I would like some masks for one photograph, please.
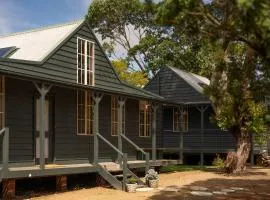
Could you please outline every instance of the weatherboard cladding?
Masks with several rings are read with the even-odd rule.
[[[35,116],[34,105],[35,99],[38,95],[36,90],[31,81],[27,81],[6,77],[6,124],[10,129],[10,162],[33,162],[35,154],[34,125]],[[48,95],[54,99],[54,146],[54,154],[56,162],[74,160],[84,161],[90,159],[92,162],[94,149],[93,136],[80,136],[76,134],[77,128],[77,120],[76,116],[77,110],[77,93],[75,89],[64,88],[54,86],[51,90]],[[139,137],[139,100],[128,98],[126,102],[126,125],[125,134],[139,146],[148,149],[152,147],[152,137],[144,138]],[[117,137],[111,135],[111,96],[105,94],[100,103],[99,112],[99,132],[114,145],[117,146],[118,142]],[[109,161],[116,159],[117,153],[105,143],[100,139],[99,156],[100,160]],[[128,153],[129,160],[136,159],[138,153],[135,148],[123,140],[123,151]],[[157,139],[158,147],[161,147],[161,117],[157,122]]]
[[[202,143],[201,140],[201,122],[200,113],[196,107],[189,107],[189,112],[188,131],[183,133],[183,137],[184,151],[186,153],[199,153],[203,148],[203,152],[208,153],[218,153],[227,152],[227,151],[235,148],[235,140],[231,134],[227,132],[221,130],[216,126],[212,123],[210,118],[213,112],[211,107],[208,107],[204,114],[204,138]],[[163,135],[163,148],[180,148],[180,132],[173,132],[173,126],[172,122],[173,110],[171,107],[166,107],[164,109],[163,132],[162,137]]]
[[[35,79],[50,81],[58,83],[72,85],[78,87],[77,80],[77,37],[79,37],[95,42],[95,86],[90,88],[116,93],[124,94],[142,98],[159,100],[163,100],[163,98],[146,91],[126,85],[120,81],[113,68],[109,60],[106,56],[99,43],[86,22],[78,26],[73,33],[68,36],[63,42],[48,55],[44,61],[40,62],[27,61],[10,59],[0,59],[0,71],[6,74],[28,77]]]
[[[147,90],[151,92],[159,95],[170,101],[172,101],[178,103],[203,102],[209,102],[209,99],[203,94],[199,92],[190,84],[184,79],[175,73],[172,69],[165,67],[163,67],[158,73],[149,83],[145,88]]]

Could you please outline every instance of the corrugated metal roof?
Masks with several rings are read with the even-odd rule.
[[[11,47],[9,46],[14,46],[19,49],[8,58],[15,59],[34,61],[41,61],[61,43],[68,36],[79,26],[83,23],[83,19],[75,22],[47,27],[24,32],[22,32],[0,37],[0,48]]]
[[[172,67],[168,67],[173,71],[179,76],[184,79],[187,83],[191,85],[194,89],[202,94],[203,94],[203,85],[208,85],[210,84],[210,80],[205,77],[200,76],[196,74],[182,70],[178,68]]]

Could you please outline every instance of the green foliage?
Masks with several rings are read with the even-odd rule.
[[[196,170],[200,170],[204,171],[207,170],[208,167],[204,166],[192,165],[171,165],[167,166],[164,166],[160,168],[160,173],[166,173],[179,172],[192,171]]]
[[[263,74],[266,66],[262,60],[267,61],[269,58],[269,45],[266,47],[264,43],[268,44],[270,37],[270,23],[268,26],[270,2],[265,0],[259,1],[260,0],[244,1],[246,0],[232,1],[228,0],[222,1],[213,0],[206,4],[202,1],[190,0],[169,0],[163,2],[162,6],[160,6],[157,18],[160,23],[168,25],[174,28],[175,34],[188,35],[191,39],[195,37],[198,44],[207,44],[197,52],[204,52],[205,57],[201,57],[200,63],[204,63],[205,69],[211,72],[207,74],[211,79],[211,85],[205,91],[209,96],[212,101],[216,114],[215,119],[220,127],[228,129],[238,129],[238,134],[243,131],[248,132],[261,133],[265,132],[264,120],[263,119],[265,109],[256,95],[258,91],[262,91],[262,84],[267,82],[264,76],[259,77],[258,72]]]
[[[214,158],[212,165],[216,167],[216,168],[220,170],[224,169],[225,165],[225,161],[221,158],[219,154],[218,153],[215,159]]]
[[[114,51],[116,44],[120,46],[128,52],[135,44],[143,38],[148,30],[152,28],[153,24],[152,12],[155,8],[155,4],[148,0],[143,2],[139,0],[94,0],[89,8],[87,17],[88,21],[94,29],[95,32],[101,35],[102,39],[106,41],[105,45],[109,51],[109,55],[116,54]],[[128,61],[129,66],[133,68],[139,68],[143,72],[149,73],[148,72],[152,73],[151,69],[147,69],[143,53],[139,54],[129,54],[129,56],[122,58]]]
[[[205,90],[211,101],[215,114],[214,118],[219,127],[229,130],[234,136],[238,142],[250,137],[250,133],[254,134],[257,141],[261,143],[266,140],[268,133],[265,126],[265,108],[262,102],[264,95],[269,91],[270,79],[269,65],[270,61],[270,1],[266,0],[213,0],[206,3],[202,0],[164,0],[158,10],[157,19],[163,26],[171,27],[175,35],[182,35],[186,36],[195,43],[206,45],[200,47],[197,54],[204,53],[199,62],[204,63],[204,69],[208,69],[208,76],[211,80],[211,84]],[[244,160],[238,167],[243,169],[243,165],[248,157],[248,154],[239,147],[237,155],[241,155],[243,159],[238,159],[240,162]],[[250,138],[246,144],[246,148],[250,148]],[[184,44],[179,42],[180,47]],[[188,47],[190,43],[186,43]]]
[[[128,183],[129,184],[136,184],[138,182],[136,178],[132,177],[130,177],[130,179],[129,177],[127,181]]]
[[[128,69],[128,65],[126,61],[124,60],[114,60],[116,61],[112,61],[114,68],[118,75],[121,80],[132,85],[136,86],[141,88],[147,84],[148,80],[147,75],[144,73],[140,71],[132,71]]]

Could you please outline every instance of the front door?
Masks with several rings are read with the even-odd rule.
[[[53,102],[50,98],[45,100],[44,111],[44,120],[45,140],[44,151],[45,163],[49,163],[53,162],[53,113],[53,105],[52,107]],[[36,164],[39,164],[40,154],[40,137],[39,139],[40,133],[40,100],[38,97],[35,101],[35,146],[36,152],[35,150],[36,160]]]

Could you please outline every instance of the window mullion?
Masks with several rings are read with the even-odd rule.
[[[85,85],[89,84],[88,83],[87,74],[88,74],[87,69],[88,71],[87,66],[87,41],[84,41],[85,45],[84,43],[84,49],[85,47],[84,52],[85,53],[84,56],[85,63],[84,61],[85,65],[84,67],[85,71],[85,75],[84,73],[85,79]]]

